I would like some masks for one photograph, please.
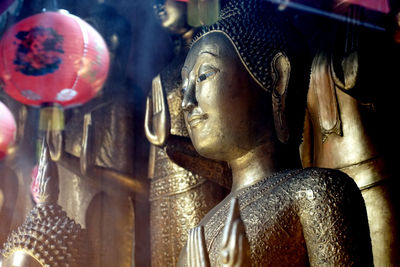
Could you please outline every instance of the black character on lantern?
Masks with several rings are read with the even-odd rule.
[[[28,31],[21,31],[16,34],[18,48],[16,53],[16,57],[13,63],[16,65],[16,70],[26,75],[38,76],[52,73],[58,69],[62,61],[60,54],[64,53],[62,46],[63,42],[63,36],[59,34],[53,29],[49,27],[47,28],[38,26],[33,28]]]

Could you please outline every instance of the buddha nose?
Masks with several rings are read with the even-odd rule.
[[[193,110],[197,105],[197,101],[195,91],[195,87],[193,86],[188,86],[184,93],[183,98],[182,105],[182,109],[187,112],[189,112]]]

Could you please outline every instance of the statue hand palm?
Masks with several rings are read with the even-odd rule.
[[[54,189],[54,188],[58,181],[57,172],[56,168],[55,163],[51,161],[50,153],[47,142],[43,142],[43,146],[42,148],[38,165],[38,171],[36,176],[32,182],[32,186],[31,190],[32,196],[34,200],[37,204],[43,203],[52,202],[56,201],[58,194]]]
[[[146,106],[145,121],[145,132],[146,136],[150,143],[157,146],[163,146],[169,134],[170,130],[170,121],[169,114],[166,103],[159,74],[157,77],[153,79],[152,90],[152,96],[147,98]]]
[[[203,226],[199,226],[192,229],[190,229],[186,248],[187,252],[187,266],[192,267],[210,267],[210,263],[207,251],[205,239],[204,234],[204,230]]]
[[[240,212],[238,203],[236,199],[232,199],[229,213],[224,227],[221,245],[220,258],[219,260],[222,267],[236,267],[251,266],[250,257],[249,244],[247,239],[243,222],[240,216]]]
[[[232,199],[230,209],[223,231],[220,254],[219,264],[224,267],[238,267],[251,266],[250,255],[250,249],[243,222],[240,216],[240,212],[238,203],[236,199]],[[187,261],[185,266],[196,267],[209,267],[210,263],[206,245],[203,226],[198,226],[189,231],[188,239],[186,249],[186,259]]]

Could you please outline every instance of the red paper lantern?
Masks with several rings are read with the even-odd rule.
[[[7,154],[7,150],[10,145],[15,141],[16,133],[16,123],[14,118],[12,114],[8,108],[1,102],[0,103],[0,160]]]
[[[40,106],[44,104],[58,104],[64,107],[68,107],[82,104],[93,98],[103,85],[108,74],[109,62],[109,52],[103,39],[97,31],[81,19],[66,12],[44,12],[29,17],[17,23],[6,32],[0,42],[0,74],[5,84],[5,91],[13,98],[25,104],[33,106]]]

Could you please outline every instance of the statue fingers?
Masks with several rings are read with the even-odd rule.
[[[152,98],[151,97],[147,97],[146,103],[146,107],[144,123],[144,129],[146,137],[150,143],[151,143],[158,146],[162,144],[160,142],[158,139],[157,135],[155,135],[152,129],[153,129],[153,116],[152,111],[153,109],[151,104],[152,100]]]
[[[40,156],[38,164],[38,170],[37,179],[39,179],[39,183],[42,179],[41,178],[45,173],[48,166],[48,161],[50,156],[48,150],[47,143],[45,143],[44,137],[43,139],[41,149]]]
[[[49,158],[54,161],[59,161],[61,157],[62,153],[63,143],[63,138],[62,131],[60,130],[52,129],[51,123],[52,123],[50,119],[48,122],[47,129],[45,134],[45,138],[43,140],[42,145],[43,147],[47,147],[47,149],[49,153]]]
[[[192,261],[190,266],[193,267],[201,267],[201,259],[199,246],[198,231],[198,227],[192,229],[192,237],[191,235],[192,240],[191,251],[191,255]]]
[[[171,128],[169,114],[161,82],[160,75],[159,75],[153,79],[152,86],[152,91],[151,96],[147,97],[145,117],[145,132],[147,139],[154,145],[159,146],[163,146],[169,134]]]
[[[155,106],[154,114],[157,114],[163,111],[164,101],[162,88],[159,86],[158,85],[155,89],[155,94],[154,98]]]
[[[155,97],[153,94],[153,104],[155,101],[155,110],[153,110],[153,128],[155,133],[159,139],[160,142],[163,143],[168,135],[170,130],[170,125],[168,108],[167,110],[164,99],[163,92],[161,88],[158,88],[160,89],[155,91]]]
[[[199,226],[196,230],[197,238],[196,236],[198,247],[198,254],[200,262],[200,266],[203,267],[209,267],[210,265],[205,239],[204,232],[204,228],[203,226]]]
[[[239,235],[237,239],[237,253],[235,259],[235,267],[247,266],[243,264],[244,262],[244,256],[243,258],[244,252],[243,243],[244,237],[243,235]]]
[[[208,267],[210,266],[204,235],[204,230],[202,226],[199,226],[189,230],[188,240],[186,249],[187,251],[187,266],[194,267]]]
[[[240,213],[237,199],[233,198],[231,201],[229,210],[225,224],[223,231],[221,246],[223,248],[227,247],[231,238],[232,230],[232,226],[234,222],[237,218],[240,218]]]
[[[36,177],[36,182],[38,190],[39,193],[43,192],[45,188],[47,185],[49,178],[48,179],[49,171],[49,158],[50,160],[49,150],[46,143],[43,143],[39,161],[38,166],[38,173]]]
[[[234,254],[232,258],[234,259],[234,266],[240,266],[242,267],[247,266],[251,266],[250,261],[250,249],[243,222],[243,221],[239,219],[237,220],[236,220],[233,226],[232,232],[234,236],[233,240],[234,242],[234,249],[232,249],[232,250]]]
[[[196,261],[194,249],[195,249],[195,242],[194,233],[194,229],[195,228],[189,230],[189,232],[188,237],[186,251],[187,249],[187,266],[192,267],[190,266],[195,266],[195,259]]]
[[[229,246],[231,251],[232,255],[231,257],[234,265],[236,265],[238,263],[238,259],[241,257],[238,255],[242,253],[241,248],[242,250],[242,245],[239,240],[243,240],[239,237],[243,236],[243,233],[239,231],[240,220],[235,220],[232,227],[231,238]]]
[[[47,140],[49,148],[49,153],[51,160],[55,161],[59,161],[61,157],[62,153],[62,146],[63,138],[62,131],[57,130],[55,131],[47,131],[52,133],[50,133],[51,138]]]
[[[239,220],[235,220],[231,225],[229,233],[226,235],[229,235],[227,242],[224,247],[222,247],[220,254],[220,261],[223,267],[232,267],[237,265],[238,260],[240,257],[239,252],[240,254],[239,234],[237,229],[240,221]]]
[[[146,101],[146,105],[145,116],[148,116],[150,118],[152,117],[153,109],[154,109],[152,103],[153,101],[151,96],[147,96]]]
[[[222,243],[220,254],[220,262],[223,266],[227,267],[240,266],[250,266],[249,253],[249,247],[244,225],[240,215],[239,204],[237,199],[232,199],[229,211],[224,228],[223,232]]]
[[[91,127],[91,121],[92,119],[90,111],[89,113],[84,114],[84,118],[83,133],[81,145],[80,162],[80,169],[82,174],[86,175],[91,165],[91,139],[92,141],[91,134],[92,136]]]
[[[152,88],[153,108],[153,115],[155,115],[165,110],[164,96],[161,81],[159,74],[157,77],[153,79]]]
[[[50,181],[50,177],[47,177],[43,179],[42,178],[39,184],[39,193],[42,194],[48,190],[45,189],[47,189],[49,181]]]

